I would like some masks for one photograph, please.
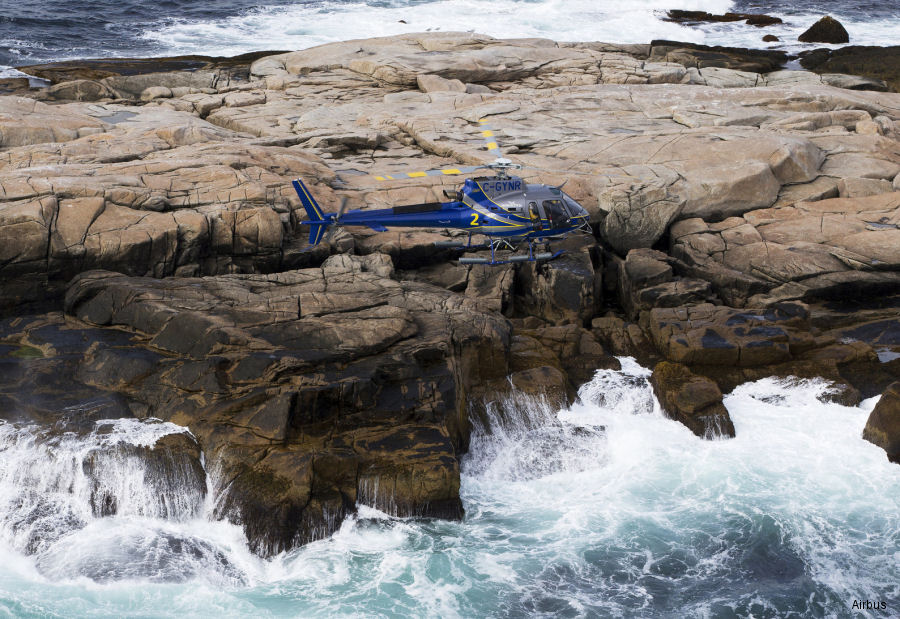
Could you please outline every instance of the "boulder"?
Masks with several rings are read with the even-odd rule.
[[[866,440],[884,449],[890,461],[900,465],[900,382],[895,382],[889,386],[883,394],[868,418],[862,436]]]
[[[165,86],[150,86],[141,91],[140,98],[143,101],[150,101],[159,98],[171,98],[173,94],[172,90]]]
[[[661,360],[653,345],[647,339],[644,332],[638,324],[631,322],[627,322],[622,318],[610,313],[605,316],[592,319],[591,327],[592,332],[597,340],[614,356],[630,356],[635,358],[644,366],[654,365]]]
[[[824,16],[804,32],[798,36],[798,41],[809,43],[816,42],[836,44],[849,42],[849,35],[844,27],[840,22],[829,16]]]
[[[661,362],[656,365],[650,378],[651,385],[664,413],[670,418],[680,422],[701,438],[711,439],[735,437],[735,429],[727,410],[722,402],[723,396],[716,383],[706,377],[694,375],[687,367],[679,363]]]
[[[117,93],[107,85],[99,81],[83,79],[78,79],[60,83],[49,87],[46,91],[47,98],[58,100],[81,101],[97,101],[117,98]]]

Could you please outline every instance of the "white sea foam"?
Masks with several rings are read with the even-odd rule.
[[[731,0],[637,0],[626,4],[613,0],[433,0],[421,2],[399,1],[388,3],[326,1],[283,6],[265,6],[228,18],[202,21],[172,19],[150,28],[141,36],[172,53],[194,53],[232,55],[260,49],[302,49],[329,42],[433,30],[477,32],[501,38],[538,37],[562,41],[599,41],[621,43],[647,43],[654,39],[665,39],[717,45],[758,48],[767,46],[796,51],[813,47],[838,47],[820,44],[808,45],[797,43],[797,36],[821,16],[818,12],[799,9],[792,15],[771,13],[783,19],[784,23],[760,29],[740,22],[704,24],[689,26],[663,21],[667,9],[683,9],[723,13],[733,8]],[[847,28],[852,43],[859,45],[895,45],[900,18],[867,21],[863,16],[834,14]],[[776,34],[782,42],[769,45],[761,41],[763,34]]]
[[[14,560],[0,567],[0,602],[19,614],[151,613],[157,615],[383,615],[458,616],[554,614],[672,616],[762,615],[844,615],[852,599],[897,600],[900,594],[900,468],[888,462],[883,451],[861,439],[862,428],[876,398],[852,408],[820,401],[829,386],[823,381],[764,380],[742,386],[724,398],[738,432],[735,439],[706,442],[662,415],[648,382],[649,371],[624,358],[621,371],[602,370],[580,391],[582,402],[558,414],[541,401],[519,396],[498,403],[477,423],[463,469],[462,495],[467,514],[463,522],[400,519],[364,506],[331,537],[265,561],[250,555],[239,526],[196,518],[178,521],[137,515],[93,520],[32,559],[11,548]]]
[[[656,38],[701,42],[706,38],[702,31],[661,20],[666,9],[679,8],[717,12],[727,11],[733,3],[729,0],[637,0],[624,4],[615,0],[438,0],[422,2],[350,3],[327,1],[287,6],[264,7],[224,19],[201,21],[175,20],[144,32],[144,38],[157,43],[173,53],[197,53],[231,55],[259,49],[302,49],[329,42],[432,30],[453,31],[472,31],[501,38],[541,37],[564,41],[602,41],[626,43],[646,43]]]

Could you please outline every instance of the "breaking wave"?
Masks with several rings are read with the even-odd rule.
[[[418,616],[549,615],[654,616],[851,616],[853,600],[880,600],[896,610],[900,597],[900,468],[888,462],[883,451],[859,438],[874,399],[854,408],[820,401],[830,386],[822,381],[763,380],[741,386],[724,398],[738,434],[734,440],[705,441],[662,415],[648,382],[649,372],[626,357],[620,371],[602,370],[580,391],[581,403],[557,412],[539,398],[517,396],[494,402],[475,424],[470,451],[463,463],[462,493],[467,517],[461,522],[395,518],[363,506],[333,536],[265,561],[250,555],[239,527],[211,520],[210,497],[196,487],[196,475],[162,485],[134,466],[122,445],[140,448],[165,433],[185,432],[176,426],[117,421],[104,430],[49,442],[27,427],[0,426],[0,551],[10,559],[0,566],[0,607],[17,616],[120,614],[255,616],[412,615]],[[120,510],[110,516],[95,513],[84,466],[85,454],[104,448],[110,459],[104,469],[110,494],[148,502],[119,500]],[[21,528],[23,504],[37,505],[50,501],[54,520],[36,537],[47,542],[31,548]],[[147,498],[153,492],[181,498],[177,508]]]

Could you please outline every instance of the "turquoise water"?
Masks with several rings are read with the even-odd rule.
[[[103,616],[561,616],[730,617],[852,616],[853,600],[885,601],[890,617],[900,610],[900,468],[859,436],[874,400],[855,408],[820,402],[825,383],[765,380],[742,386],[725,398],[739,436],[734,440],[704,441],[660,414],[642,368],[625,359],[623,372],[601,371],[581,392],[583,403],[560,413],[526,397],[497,404],[489,422],[491,433],[477,427],[465,464],[462,488],[466,517],[462,522],[402,520],[364,507],[332,537],[264,562],[249,554],[239,527],[206,520],[210,505],[187,506],[178,522],[138,513],[99,519],[83,517],[84,526],[58,524],[56,540],[30,555],[22,547],[23,533],[11,520],[23,484],[13,489],[0,472],[0,591],[0,615],[80,617]],[[37,448],[11,439],[13,429],[7,426],[0,442],[0,471],[24,463]],[[44,474],[28,476],[35,486],[78,515],[78,495],[52,489]],[[124,476],[118,491],[141,493],[139,476]],[[64,462],[61,446],[52,457]]]

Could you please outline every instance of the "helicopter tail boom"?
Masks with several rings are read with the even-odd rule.
[[[332,217],[327,217],[304,184],[299,178],[292,181],[292,184],[300,199],[303,206],[310,220],[302,222],[310,226],[310,232],[309,243],[314,246],[321,241],[328,226],[334,223]]]

